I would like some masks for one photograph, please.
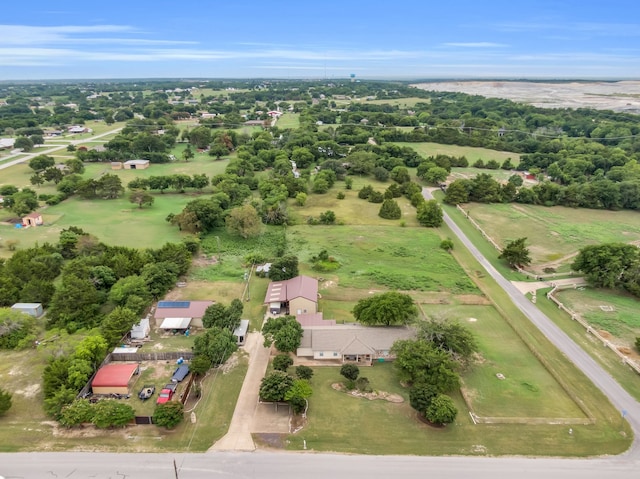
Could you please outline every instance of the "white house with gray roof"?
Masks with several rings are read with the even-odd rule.
[[[371,364],[375,361],[383,362],[395,359],[390,350],[396,340],[415,339],[416,331],[411,327],[388,327],[382,326],[370,327],[354,324],[346,324],[344,325],[322,326],[310,326],[304,328],[301,344],[296,353],[300,357],[308,357],[318,360],[333,360],[341,363],[346,362],[353,362],[365,364]]]

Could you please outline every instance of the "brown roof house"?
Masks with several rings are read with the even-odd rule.
[[[268,306],[270,314],[289,314],[293,315],[312,314],[318,312],[318,283],[317,279],[306,276],[299,276],[283,281],[273,281],[269,284],[264,302]]]
[[[304,327],[303,335],[300,346],[297,350],[297,356],[304,357],[311,357],[317,360],[332,360],[338,362],[352,362],[370,365],[374,362],[383,362],[395,359],[390,351],[395,341],[415,338],[416,332],[412,327],[386,327],[382,326],[370,327],[353,324],[322,326],[314,326]]]
[[[207,308],[215,302],[206,299],[205,301],[159,301],[154,316],[155,320],[162,320],[161,322],[155,321],[161,329],[186,329],[191,326],[202,327],[202,318]]]

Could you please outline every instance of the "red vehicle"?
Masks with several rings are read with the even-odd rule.
[[[157,399],[156,404],[163,404],[167,402],[172,400],[174,394],[177,387],[177,383],[169,383],[164,386],[161,391]]]

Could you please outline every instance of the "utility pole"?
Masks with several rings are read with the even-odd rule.
[[[173,463],[175,475],[175,479],[179,479],[178,475],[178,471],[175,459],[174,458]]]

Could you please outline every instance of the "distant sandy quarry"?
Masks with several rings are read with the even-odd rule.
[[[640,81],[594,82],[565,82],[551,83],[516,81],[458,81],[454,82],[431,82],[411,85],[425,90],[458,92],[483,96],[509,99],[517,102],[528,103],[538,107],[553,108],[578,108],[585,107],[597,109],[604,109],[630,113],[640,114]]]

